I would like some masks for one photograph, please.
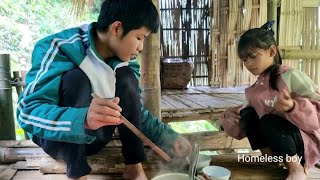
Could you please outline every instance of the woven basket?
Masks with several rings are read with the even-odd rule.
[[[187,88],[188,83],[190,82],[193,70],[193,63],[191,60],[187,59],[165,59],[161,61],[161,71],[160,75],[161,79],[161,88],[164,89],[183,89]]]

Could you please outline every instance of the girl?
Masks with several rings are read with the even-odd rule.
[[[289,172],[286,180],[302,180],[306,179],[308,168],[313,167],[320,158],[320,94],[316,86],[306,74],[283,65],[276,42],[273,36],[273,32],[271,28],[273,22],[269,22],[261,27],[248,30],[241,36],[238,46],[238,53],[239,57],[249,71],[254,75],[258,76],[257,81],[245,90],[246,100],[248,101],[246,105],[227,109],[221,116],[221,124],[227,134],[235,138],[240,139],[247,137],[253,150],[261,149],[262,154],[271,155],[282,159]],[[294,162],[289,160],[294,158]]]

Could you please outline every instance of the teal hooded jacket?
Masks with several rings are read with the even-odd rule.
[[[116,58],[108,60],[106,64],[98,54],[94,46],[94,41],[92,33],[95,22],[77,27],[64,30],[58,33],[47,37],[37,42],[34,48],[32,56],[32,67],[28,72],[26,78],[26,87],[20,96],[18,101],[17,112],[17,120],[20,125],[31,137],[34,135],[49,140],[83,144],[94,142],[95,137],[86,134],[84,127],[88,108],[58,107],[59,95],[59,89],[61,78],[63,73],[77,67],[83,70],[90,80],[92,88],[92,92],[101,97],[108,98],[113,98],[115,94],[115,69],[122,66],[129,66],[134,72],[139,81],[140,75],[140,66],[135,58],[128,62],[123,62]],[[154,116],[142,106],[141,110],[142,114],[143,133],[158,145],[164,148],[171,148],[178,134]]]

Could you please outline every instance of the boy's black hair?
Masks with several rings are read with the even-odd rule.
[[[243,34],[240,38],[238,46],[238,54],[240,59],[247,59],[248,57],[252,57],[255,53],[257,49],[260,49],[267,50],[273,45],[276,47],[277,53],[275,57],[274,58],[274,65],[270,66],[264,73],[270,73],[269,87],[272,89],[279,91],[276,85],[277,81],[279,68],[282,63],[282,61],[276,41],[274,37],[274,33],[272,29],[271,30],[272,23],[271,26],[269,21],[268,23],[264,24],[261,28],[256,28],[250,29]]]
[[[101,32],[107,32],[109,25],[116,21],[122,22],[123,31],[122,37],[124,37],[129,31],[145,27],[153,33],[158,32],[160,22],[158,12],[151,0],[106,0],[102,3],[100,12],[97,23],[97,30]]]

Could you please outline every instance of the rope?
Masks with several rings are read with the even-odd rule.
[[[6,81],[10,83],[8,84],[15,85],[20,85],[20,81],[19,78],[15,78],[14,80],[9,80],[5,78],[1,80],[0,78],[0,81]]]

